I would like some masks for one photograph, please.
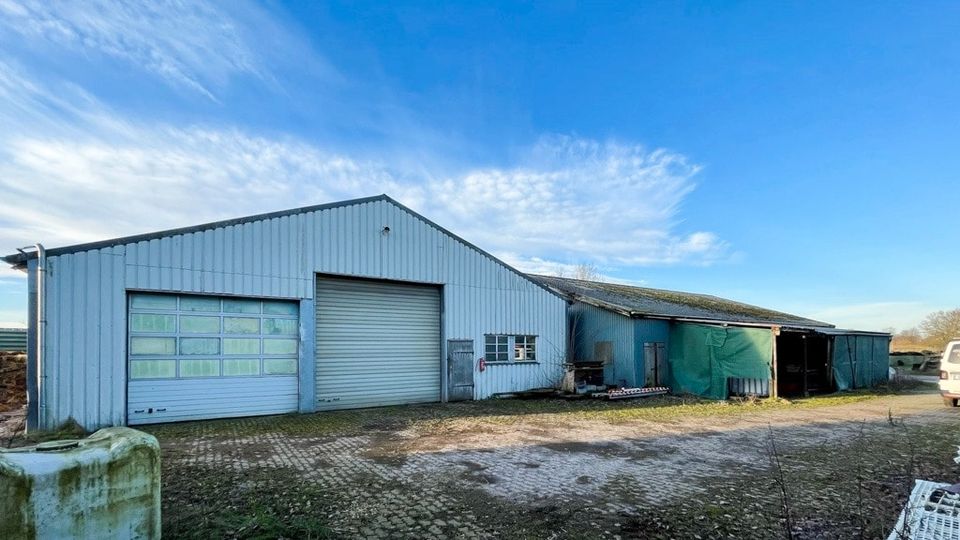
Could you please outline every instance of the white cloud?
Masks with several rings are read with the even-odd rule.
[[[524,272],[534,274],[567,277],[576,277],[583,263],[565,263],[534,257],[527,257],[520,254],[499,252],[495,254],[503,261]],[[646,280],[624,279],[610,273],[616,271],[616,268],[603,268],[593,267],[596,279],[603,282],[637,286],[647,286]]]
[[[69,85],[53,88],[37,83],[15,67],[0,63],[0,96],[16,97],[13,108],[0,108],[0,218],[0,244],[8,249],[39,241],[56,246],[386,192],[475,243],[526,270],[554,272],[581,262],[595,263],[612,276],[622,267],[662,264],[709,264],[727,256],[727,245],[710,232],[677,233],[679,208],[694,186],[692,179],[699,169],[680,154],[617,142],[601,142],[566,136],[544,137],[508,168],[463,168],[460,172],[436,174],[420,169],[406,169],[333,151],[294,138],[262,137],[238,129],[204,126],[175,127],[159,123],[134,123],[121,118],[78,88]]]
[[[82,2],[26,0],[3,0],[0,4],[0,27],[7,33],[17,33],[23,39],[45,42],[57,48],[77,51],[84,54],[98,54],[121,60],[132,66],[149,71],[173,85],[194,91],[215,100],[215,88],[222,86],[233,76],[243,74],[264,78],[269,77],[258,54],[250,47],[242,26],[230,14],[210,3],[155,0],[148,2],[127,2],[111,0],[90,0]]]
[[[478,243],[524,254],[513,259],[522,265],[534,265],[538,259],[588,260],[611,266],[629,266],[684,263],[708,264],[727,256],[727,245],[711,233],[702,231],[685,234],[675,232],[678,213],[683,200],[694,188],[693,176],[700,170],[682,155],[664,150],[649,151],[638,145],[596,141],[566,136],[550,136],[539,141],[520,165],[511,168],[479,169],[462,175],[428,183],[434,212],[444,216],[455,230],[467,232]]]

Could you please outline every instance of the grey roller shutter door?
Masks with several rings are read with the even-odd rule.
[[[341,409],[440,401],[441,388],[440,289],[430,286],[318,277],[316,293],[316,384],[317,406],[319,410]]]

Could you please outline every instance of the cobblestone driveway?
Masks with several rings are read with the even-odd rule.
[[[641,513],[645,507],[672,504],[695,497],[719,478],[765,474],[770,429],[783,448],[801,448],[850,437],[861,430],[883,429],[892,414],[910,423],[953,422],[957,412],[943,407],[935,393],[877,397],[859,402],[816,408],[763,408],[737,405],[734,414],[678,414],[671,401],[632,405],[650,408],[647,415],[622,415],[631,405],[571,404],[564,402],[481,402],[181,424],[150,428],[161,439],[166,472],[182,467],[205,467],[213,470],[292,469],[305,481],[317,485],[335,501],[328,517],[335,535],[349,537],[484,538],[523,528],[543,516],[565,515],[564,528],[588,527],[599,536],[630,536],[619,524],[623,517]]]

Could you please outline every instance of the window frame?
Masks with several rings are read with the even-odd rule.
[[[539,361],[537,350],[537,341],[539,336],[535,334],[493,334],[489,333],[484,335],[484,359],[486,364],[502,365],[505,364],[537,364]],[[523,359],[517,359],[516,356],[518,344],[518,337],[520,341],[519,346],[523,347],[532,351],[532,357],[526,357]],[[496,348],[495,352],[490,352],[491,338],[495,339],[493,343]],[[505,352],[498,350],[504,344],[507,346]]]

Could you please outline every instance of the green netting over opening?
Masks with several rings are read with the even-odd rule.
[[[670,336],[669,358],[673,392],[686,392],[716,399],[726,399],[728,395],[727,378],[769,379],[771,375],[771,363],[773,351],[773,337],[770,329],[713,326],[689,323],[672,324]]]
[[[889,376],[889,336],[849,335],[839,335],[835,337],[833,351],[833,372],[837,390],[843,390],[869,387],[887,380]]]

